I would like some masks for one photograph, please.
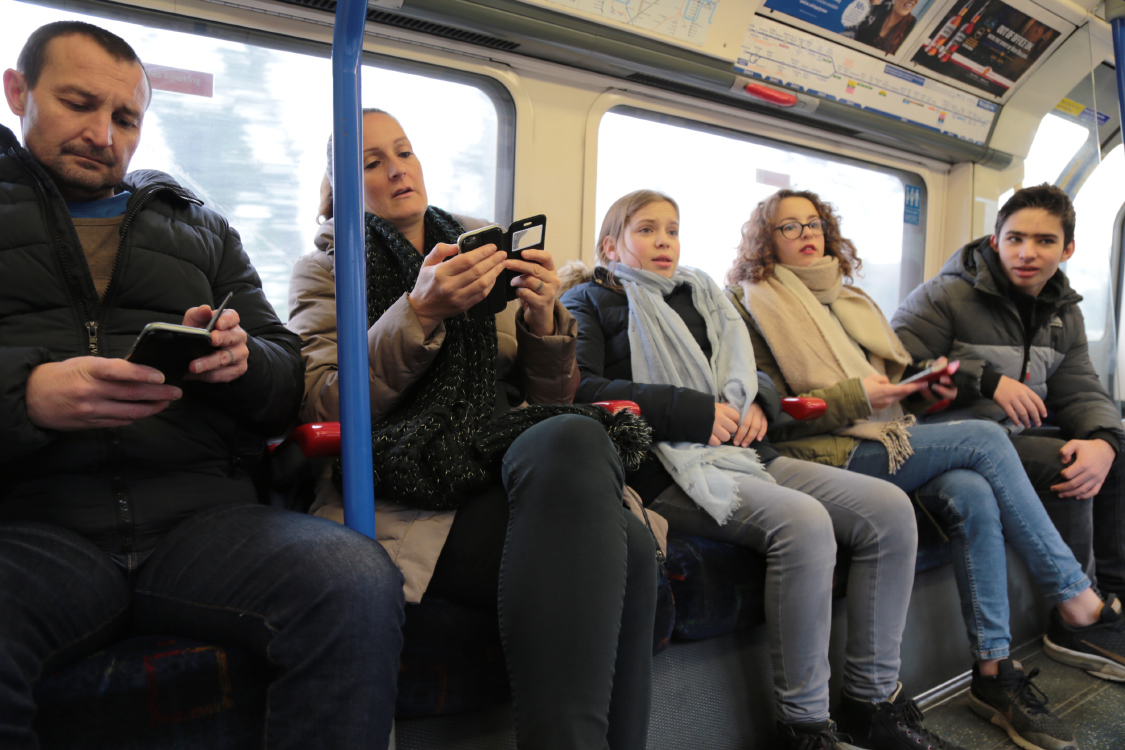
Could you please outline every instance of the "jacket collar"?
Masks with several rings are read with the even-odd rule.
[[[200,205],[204,203],[190,191],[183,187],[170,176],[157,170],[137,170],[126,175],[122,182],[118,187],[118,191],[127,190],[135,194],[144,191],[162,189],[182,200]],[[35,175],[44,185],[52,196],[62,200],[53,182],[28,150],[22,146],[13,131],[0,124],[0,152],[14,158]]]

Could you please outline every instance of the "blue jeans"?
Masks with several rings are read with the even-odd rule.
[[[264,748],[305,748],[386,747],[394,714],[403,606],[402,577],[378,543],[330,521],[252,504],[214,506],[173,526],[149,555],[112,558],[81,536],[60,527],[34,522],[0,523],[0,747],[11,750],[38,747],[32,728],[34,684],[41,676],[129,635],[174,634],[249,650],[267,661],[277,674],[268,692],[263,742]]]
[[[919,502],[948,529],[953,544],[955,573],[960,591],[962,612],[975,660],[1005,658],[1009,652],[1011,642],[1004,542],[1008,541],[1026,565],[1045,598],[1053,604],[1066,601],[1090,587],[1091,583],[1055,528],[1039,500],[1006,433],[994,423],[972,421],[917,425],[910,429],[910,440],[914,453],[893,476],[888,470],[887,452],[881,443],[863,440],[854,452],[847,469],[892,482],[908,493],[916,489]]]

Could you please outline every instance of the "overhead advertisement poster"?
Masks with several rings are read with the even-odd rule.
[[[919,19],[933,4],[934,0],[766,0],[765,7],[801,20],[830,32],[836,33],[887,54],[896,54],[904,41],[910,34]]]
[[[962,0],[951,9],[949,16],[936,23],[925,42],[914,55],[913,62],[928,69],[997,96],[1005,95],[1059,35],[1058,31],[999,0]]]
[[[756,17],[747,30],[735,68],[746,75],[771,83],[780,84],[833,101],[874,112],[980,145],[985,143],[998,109],[998,105],[939,81],[935,81],[841,45],[762,17]]]

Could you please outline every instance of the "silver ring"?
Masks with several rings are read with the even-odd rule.
[[[542,292],[541,291],[545,283],[543,280],[540,280],[540,283],[536,291],[536,293]]]

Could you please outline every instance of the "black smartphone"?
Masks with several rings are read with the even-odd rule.
[[[465,252],[493,243],[510,258],[522,259],[523,250],[544,248],[546,217],[541,214],[511,223],[506,234],[499,225],[493,224],[462,234],[458,239],[459,252]],[[473,306],[467,313],[471,319],[478,320],[501,313],[510,301],[516,299],[517,288],[511,286],[511,281],[520,275],[512,271],[503,271],[485,299]]]
[[[501,227],[495,224],[490,225],[466,232],[459,236],[457,243],[460,253],[468,252],[490,244],[496,245],[498,249],[503,249],[505,236]],[[498,280],[485,298],[471,307],[467,312],[468,316],[474,320],[480,320],[496,314],[498,303],[501,311],[506,303],[503,299],[503,291]],[[499,301],[496,295],[500,295]]]
[[[524,250],[533,249],[545,249],[545,238],[546,216],[541,214],[515,222],[510,226],[506,237],[508,241],[507,252],[509,258],[523,260],[522,254]],[[506,271],[501,275],[498,285],[503,284],[506,302],[517,298],[517,288],[511,286],[511,281],[520,275],[512,271]]]
[[[212,352],[211,332],[233,295],[229,293],[221,305],[215,310],[207,326],[200,328],[167,323],[150,323],[143,328],[124,358],[128,361],[160,370],[165,375],[165,384],[180,385],[188,371],[188,367],[192,361]]]

